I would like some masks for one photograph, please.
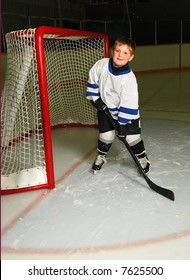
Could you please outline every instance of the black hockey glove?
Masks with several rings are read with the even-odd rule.
[[[116,131],[117,131],[117,135],[120,140],[124,140],[126,137],[127,136],[126,125],[124,125],[118,124]]]
[[[102,111],[106,109],[106,105],[105,104],[102,100],[101,98],[98,98],[95,102],[91,101],[92,105],[98,110]]]

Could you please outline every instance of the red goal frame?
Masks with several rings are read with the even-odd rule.
[[[9,194],[45,188],[51,189],[55,187],[54,168],[53,160],[52,141],[51,133],[50,114],[48,96],[47,76],[46,69],[44,47],[44,36],[50,34],[56,35],[58,39],[64,36],[79,36],[93,38],[101,37],[104,41],[104,57],[109,57],[109,39],[107,34],[87,31],[75,30],[71,29],[59,28],[47,26],[39,26],[35,32],[35,48],[36,54],[38,75],[40,94],[42,119],[43,125],[44,143],[45,155],[45,159],[47,179],[47,183],[31,186],[22,187],[14,189],[2,189],[1,192],[3,194]],[[18,31],[16,36],[23,36]],[[78,126],[75,124],[71,126]]]

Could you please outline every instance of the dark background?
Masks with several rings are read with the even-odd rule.
[[[5,34],[8,32],[22,29],[35,28],[41,25],[45,25],[68,28],[85,30],[108,33],[111,45],[116,37],[123,35],[131,37],[136,41],[137,45],[173,44],[178,43],[190,43],[190,0],[71,0],[2,0],[2,22],[1,45],[2,51],[6,51]]]

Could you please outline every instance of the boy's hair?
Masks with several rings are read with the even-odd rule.
[[[126,37],[122,36],[124,37],[120,37],[116,39],[114,43],[112,48],[113,50],[115,49],[117,45],[129,45],[127,46],[131,49],[131,53],[135,53],[134,52],[136,48],[136,43],[130,38]]]

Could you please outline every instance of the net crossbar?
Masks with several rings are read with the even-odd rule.
[[[88,73],[93,64],[99,59],[108,56],[108,35],[92,32],[42,26],[35,29],[22,30],[11,32],[6,34],[7,51],[7,71],[2,96],[2,194],[41,188],[54,188],[54,182],[53,161],[52,154],[51,131],[51,127],[74,126],[92,126],[97,123],[96,112],[85,98],[86,84],[88,77]]]

